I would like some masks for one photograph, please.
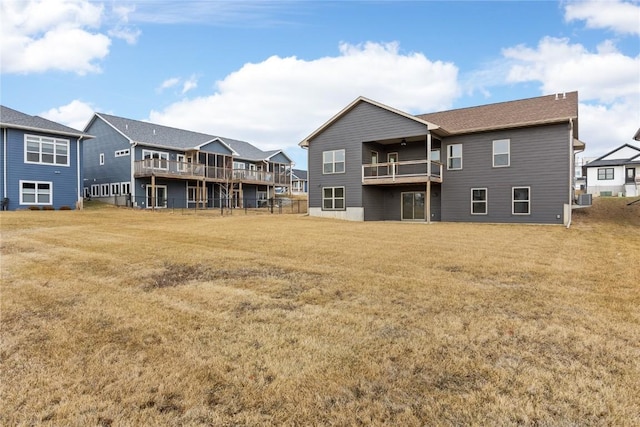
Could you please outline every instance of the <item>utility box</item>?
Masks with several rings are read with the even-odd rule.
[[[577,204],[581,206],[591,206],[592,204],[592,194],[579,194],[578,197]]]

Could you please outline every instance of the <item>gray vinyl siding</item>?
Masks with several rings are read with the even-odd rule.
[[[269,162],[274,163],[288,164],[292,162],[282,153],[278,153],[269,159]]]
[[[369,196],[363,197],[362,180],[363,142],[421,135],[427,135],[427,126],[365,102],[361,102],[317,136],[309,143],[308,163],[309,167],[309,207],[322,207],[322,188],[345,186],[346,207],[365,207],[365,218],[369,216],[367,209],[379,209]],[[323,163],[322,152],[327,151],[345,149],[345,173],[335,174],[323,174]],[[374,203],[368,207],[363,204],[364,198],[369,203]],[[372,212],[370,216],[375,217],[378,213]]]
[[[497,131],[445,138],[443,141],[442,158],[446,164],[446,147],[451,144],[461,143],[463,147],[463,170],[444,170],[442,188],[442,221],[532,223],[563,224],[563,205],[569,203],[570,185],[570,141],[568,124],[544,126]],[[492,168],[492,141],[498,139],[510,139],[510,167]],[[512,187],[530,187],[530,215],[512,215]],[[488,193],[488,215],[471,215],[471,188],[486,188]]]
[[[131,145],[127,139],[99,118],[95,118],[86,132],[96,137],[84,142],[83,169],[86,181],[85,187],[97,184],[123,182],[127,182],[131,181],[131,157],[134,153]],[[115,152],[121,150],[130,149],[130,156],[115,157]],[[104,153],[105,160],[104,165],[100,165],[99,161],[100,157],[100,153]]]

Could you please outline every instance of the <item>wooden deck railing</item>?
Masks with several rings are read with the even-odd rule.
[[[285,185],[289,183],[289,178],[285,173],[242,169],[233,169],[233,177],[235,181],[256,182],[275,185]]]
[[[416,183],[425,182],[429,180],[436,182],[441,182],[442,178],[443,164],[435,161],[428,162],[427,160],[412,160],[405,161],[370,164],[362,164],[362,184],[389,184]]]

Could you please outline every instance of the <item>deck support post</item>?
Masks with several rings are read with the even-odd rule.
[[[425,205],[426,209],[425,216],[425,220],[429,225],[431,222],[431,154],[432,140],[430,132],[428,132],[426,138],[426,145],[427,153],[426,151],[427,163],[427,173],[426,196]]]
[[[156,200],[156,190],[155,185],[156,187],[155,180],[155,174],[152,174],[151,177],[151,196],[152,210],[155,210]]]

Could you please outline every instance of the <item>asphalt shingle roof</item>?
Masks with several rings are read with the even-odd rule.
[[[515,127],[554,122],[566,121],[570,118],[577,119],[578,115],[578,92],[569,92],[565,94],[551,95],[492,104],[418,115],[416,117],[437,125],[452,134],[466,133],[491,129]]]
[[[81,131],[56,122],[51,121],[42,117],[29,115],[10,108],[5,106],[0,106],[0,124],[4,127],[9,127],[26,128],[45,132],[88,137],[90,136]]]
[[[279,151],[264,151],[247,142],[219,136],[185,130],[132,119],[125,118],[102,113],[96,113],[132,141],[145,145],[164,147],[182,150],[196,149],[206,143],[219,139],[237,153],[237,158],[253,161],[265,160],[274,153]]]

